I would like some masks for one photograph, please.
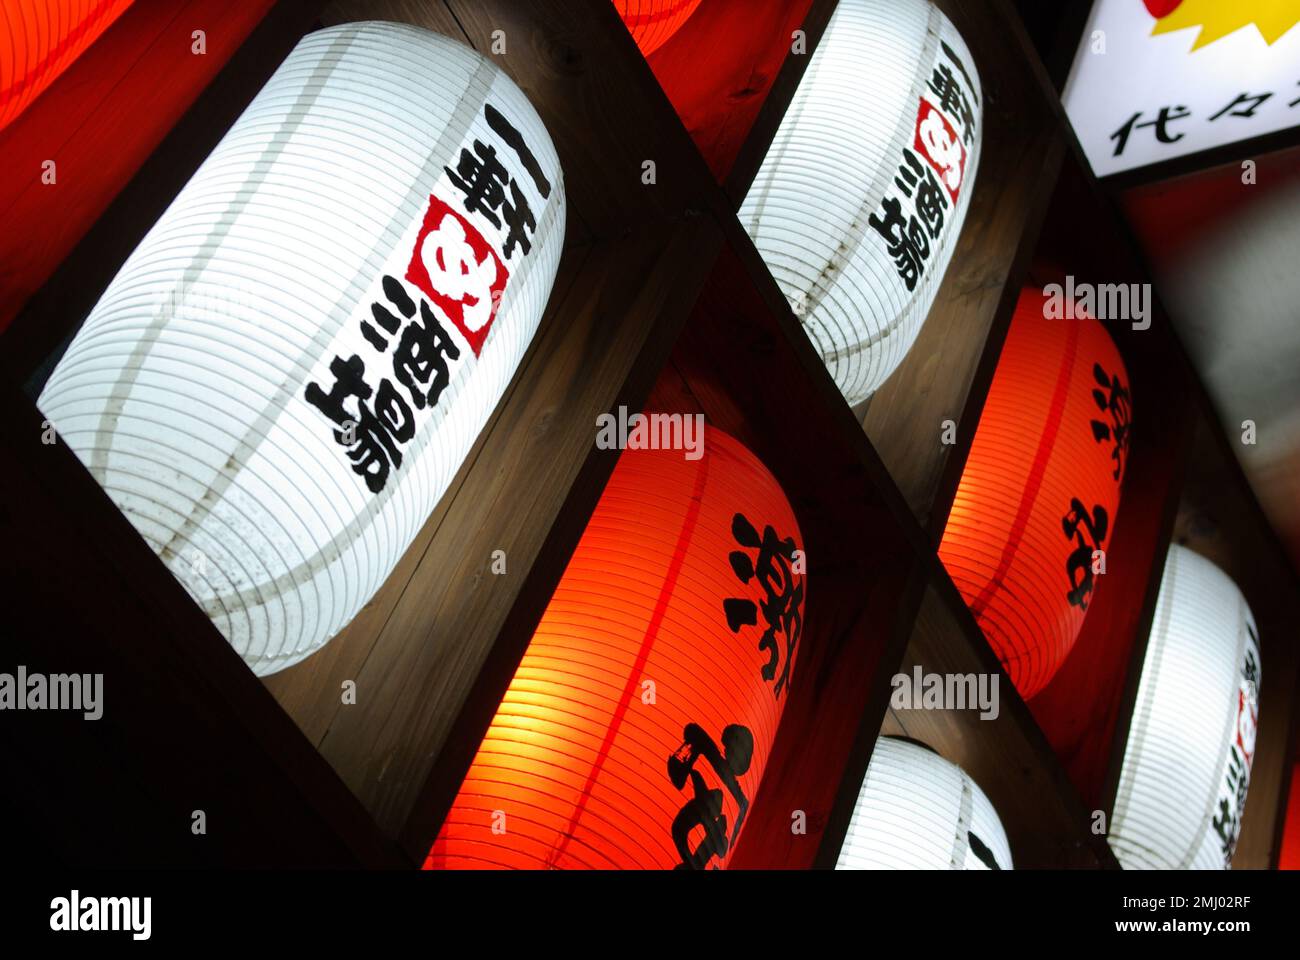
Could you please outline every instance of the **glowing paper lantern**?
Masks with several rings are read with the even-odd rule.
[[[648,56],[674,35],[700,4],[701,0],[614,0],[614,5],[644,56]]]
[[[110,26],[133,0],[6,0],[0,7],[0,77],[0,130],[16,117]]]
[[[1261,665],[1258,636],[1252,613],[1236,584],[1213,563],[1188,549],[1174,544],[1167,557],[1124,757],[1109,841],[1122,866],[1132,869],[1223,869],[1229,866],[1238,837],[1254,755]]]
[[[740,218],[850,404],[873,394],[899,365],[916,338],[932,304],[959,235],[973,189],[980,149],[982,104],[979,80],[968,48],[949,20],[929,0],[840,0],[741,209]]]
[[[921,744],[884,736],[877,741],[840,854],[836,869],[1012,869],[1012,858],[1005,832],[994,808],[979,786],[960,768]]]
[[[1287,803],[1277,867],[1280,870],[1300,870],[1300,759],[1297,759],[1291,770],[1289,798]]]
[[[726,866],[758,788],[782,712],[803,621],[804,583],[796,517],[775,480],[744,446],[717,430],[708,431],[703,458],[691,462],[675,450],[625,450],[534,635],[427,860],[428,868],[654,868]]]
[[[1027,699],[1043,688],[1059,667],[1076,640],[1103,568],[1104,550],[1114,526],[1130,437],[1131,399],[1126,368],[1104,326],[1068,307],[1069,317],[1053,318],[1056,309],[1041,291],[1026,290],[1017,305],[940,546],[941,559],[1018,690]]]
[[[301,41],[126,262],[59,363],[39,400],[43,411],[144,537],[258,674],[275,671],[306,657],[344,627],[381,584],[437,503],[510,379],[535,330],[556,272],[566,218],[558,161],[545,129],[520,90],[492,63],[458,43],[420,29],[389,23],[359,23],[319,30]]]

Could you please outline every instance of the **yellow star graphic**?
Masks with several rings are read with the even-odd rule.
[[[1300,22],[1300,0],[1184,0],[1174,11],[1157,21],[1152,31],[1152,36],[1197,27],[1199,33],[1191,49],[1196,50],[1252,24],[1270,46]]]

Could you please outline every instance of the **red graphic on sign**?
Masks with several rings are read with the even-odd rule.
[[[944,114],[926,99],[921,98],[917,116],[914,149],[927,159],[940,178],[955,204],[958,197],[964,174],[967,152],[957,132]]]
[[[468,342],[477,358],[495,318],[510,274],[492,247],[467,219],[436,196],[431,195],[429,206],[415,244],[406,277],[443,311]]]
[[[1152,16],[1158,19],[1162,18],[1173,12],[1182,2],[1182,0],[1144,0],[1145,5]]]
[[[1239,690],[1239,698],[1236,737],[1237,745],[1244,757],[1248,769],[1251,766],[1255,749],[1257,725],[1257,707],[1254,697],[1250,695],[1250,691],[1244,687]]]

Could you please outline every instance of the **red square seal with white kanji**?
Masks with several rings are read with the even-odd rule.
[[[496,317],[510,273],[490,244],[466,218],[436,195],[431,195],[429,205],[415,243],[406,278],[423,292],[450,320],[466,339],[477,358]]]
[[[925,98],[921,98],[917,118],[913,148],[931,164],[955,205],[961,188],[967,159],[967,152],[956,130],[941,110]]]

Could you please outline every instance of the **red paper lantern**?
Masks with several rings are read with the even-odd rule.
[[[1288,870],[1300,870],[1300,759],[1292,768],[1290,794],[1284,821],[1283,834],[1277,869]]]
[[[0,37],[4,38],[0,56],[0,130],[8,125],[131,4],[132,0],[20,0],[0,5]]]
[[[802,624],[804,587],[801,541],[794,513],[774,478],[746,448],[718,430],[709,430],[702,459],[686,460],[681,450],[626,450],[621,458],[491,724],[427,860],[425,868],[657,868],[726,866],[759,786],[781,716]]]
[[[692,14],[702,0],[613,0],[616,8],[644,56],[649,56],[672,36]]]
[[[109,29],[60,67],[61,74],[7,126],[0,119],[0,156],[5,176],[0,176],[0,210],[4,210],[0,245],[0,333],[59,266],[272,7],[275,0],[187,0],[182,4],[157,1],[126,4]],[[18,7],[10,0],[2,0],[0,18],[0,116],[9,117],[9,76],[31,58],[17,52],[36,14],[26,13],[22,28],[10,10]],[[197,28],[204,28],[204,54],[194,54]],[[38,6],[34,0],[23,0],[26,7]]]
[[[1128,375],[1117,348],[1101,324],[1057,297],[1049,299],[1041,290],[1025,290],[1017,306],[939,549],[943,562],[1020,693],[1027,699],[1043,688],[1062,663],[1076,639],[1104,568],[1104,548],[1114,527],[1128,446],[1131,409]]]

